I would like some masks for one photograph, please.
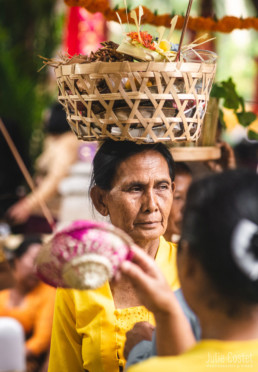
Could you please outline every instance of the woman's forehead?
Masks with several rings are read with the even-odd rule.
[[[149,150],[138,154],[134,154],[120,163],[115,173],[114,182],[122,179],[125,180],[129,180],[134,182],[147,180],[157,178],[161,179],[165,177],[170,179],[169,170],[168,165],[166,159],[158,152],[153,150]]]

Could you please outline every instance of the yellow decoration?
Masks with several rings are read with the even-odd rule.
[[[170,43],[166,40],[162,40],[159,44],[159,48],[166,52],[167,51],[171,50],[170,49]]]

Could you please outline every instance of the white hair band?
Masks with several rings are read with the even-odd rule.
[[[247,276],[254,281],[258,279],[258,259],[250,249],[250,244],[251,240],[256,233],[258,233],[258,226],[253,222],[247,219],[242,219],[236,226],[233,232],[231,242],[231,248],[233,257],[237,265],[241,270]]]

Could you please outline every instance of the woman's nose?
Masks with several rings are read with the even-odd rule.
[[[154,191],[153,190],[149,190],[144,193],[143,198],[142,206],[143,212],[153,212],[158,210],[158,207],[157,198]]]

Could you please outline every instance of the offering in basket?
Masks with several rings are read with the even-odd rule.
[[[57,287],[81,289],[94,289],[102,286],[108,280],[112,279],[119,269],[122,261],[131,259],[132,255],[131,247],[134,243],[129,236],[119,229],[108,223],[82,220],[78,220],[73,222],[67,227],[57,232],[48,243],[45,244],[37,258],[37,271],[40,278],[45,282],[52,286]]]
[[[53,60],[47,63],[54,65],[59,91],[59,101],[64,106],[67,116],[67,121],[78,138],[87,141],[102,141],[108,138],[121,141],[126,140],[142,143],[166,142],[167,143],[197,142],[201,134],[202,126],[216,69],[216,57],[211,63],[202,58],[189,63],[186,57],[187,53],[207,41],[204,35],[190,44],[182,46],[180,56],[177,61],[178,45],[172,43],[172,36],[177,20],[177,15],[172,20],[169,35],[165,37],[165,27],[159,27],[157,37],[152,36],[148,32],[139,30],[143,12],[139,6],[138,17],[134,10],[129,14],[135,21],[137,28],[136,32],[124,32],[124,37],[120,45],[110,42],[103,43],[103,47],[96,52],[88,56],[76,56],[64,58],[60,61]]]

